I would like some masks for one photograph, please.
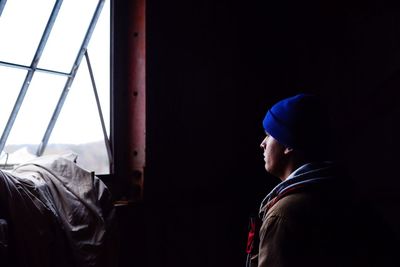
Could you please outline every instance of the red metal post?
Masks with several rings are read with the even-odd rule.
[[[145,163],[145,155],[146,113],[146,90],[145,76],[146,58],[145,35],[145,0],[136,0],[132,2],[130,13],[132,19],[129,20],[128,31],[129,36],[128,51],[128,96],[129,100],[128,107],[128,122],[127,129],[129,136],[128,144],[130,153],[129,167],[134,191],[133,195],[135,199],[141,199],[143,192],[143,178]]]

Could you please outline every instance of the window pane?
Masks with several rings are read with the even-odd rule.
[[[66,81],[65,77],[56,75],[52,75],[44,73],[35,73],[28,89],[24,100],[6,144],[35,144],[31,149],[36,149],[37,145],[40,143],[57,102]]]
[[[70,73],[72,67],[78,53],[99,0],[69,0],[63,2],[46,47],[43,53],[42,58],[39,63],[38,67]]]
[[[55,3],[55,0],[25,1],[27,0],[8,0],[5,6],[0,21],[0,34],[1,38],[0,45],[0,61],[11,62],[29,66],[30,65],[39,43],[52,10]]]
[[[109,174],[109,165],[108,156],[95,98],[85,58],[82,61],[60,114],[56,122],[44,154],[61,154],[72,152],[78,154],[78,163],[85,168],[100,174]],[[4,152],[9,153],[8,164],[15,164],[22,163],[33,157],[42,139],[68,77],[35,71],[34,75],[18,115],[8,138]],[[99,0],[69,0],[63,2],[61,8],[39,64],[39,68],[55,70],[69,73],[75,60]],[[104,6],[88,46],[88,50],[99,96],[107,133],[109,133],[110,119],[110,60],[110,1],[105,1]],[[0,66],[0,92],[2,96],[0,100],[1,109],[0,118],[0,132],[4,128],[27,73],[26,70]],[[15,57],[1,58],[2,52],[5,56],[12,54],[10,49],[5,53],[3,38],[0,43],[0,60],[29,66],[55,1],[50,1],[47,10],[41,5],[44,0],[39,4],[33,1],[13,0],[27,11],[26,3],[35,3],[29,10],[35,17],[39,14],[46,18],[28,61],[19,60]],[[4,40],[13,35],[15,27],[21,25],[14,21],[5,23],[2,16],[0,20],[0,34],[4,34]],[[17,44],[10,44],[9,48],[15,48],[16,54],[22,59],[27,56],[23,52],[28,50],[18,44],[32,43],[32,35],[26,35],[27,39],[16,40]],[[6,156],[3,152],[0,156],[0,164],[4,164]],[[5,12],[9,4],[14,1],[7,1]]]
[[[110,1],[106,0],[102,12],[100,16],[88,47],[88,51],[94,75],[103,114],[107,129],[108,135],[109,133],[110,109],[110,53],[107,51],[110,51]],[[82,68],[86,68],[86,62],[84,59],[81,64]]]
[[[25,78],[28,71],[23,70],[5,67],[0,66],[0,108],[1,112],[0,113],[0,133],[2,133],[4,129],[12,110]]]
[[[87,66],[85,60],[83,60],[76,77],[67,97],[57,122],[55,126],[47,148],[44,154],[52,154],[64,151],[72,152],[78,154],[78,163],[83,167],[91,171],[94,171],[99,174],[104,174],[109,173],[109,166],[107,152],[104,141],[103,134],[95,98]]]

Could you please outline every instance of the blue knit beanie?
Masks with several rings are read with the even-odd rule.
[[[284,146],[313,153],[324,149],[324,144],[329,140],[328,121],[327,113],[324,110],[318,97],[314,95],[302,93],[282,100],[275,104],[268,111],[263,121],[263,126],[266,132]]]

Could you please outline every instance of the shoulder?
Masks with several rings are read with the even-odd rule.
[[[261,228],[261,233],[265,234],[268,232],[273,233],[282,232],[291,232],[294,228],[307,223],[311,218],[310,214],[312,214],[311,210],[316,208],[312,208],[313,204],[313,197],[307,194],[303,193],[296,193],[284,197],[275,203],[268,211],[264,216]]]
[[[339,215],[344,212],[341,207],[337,205],[335,202],[320,196],[319,194],[314,194],[307,192],[298,192],[284,197],[275,203],[264,216],[262,226],[263,230],[270,230],[275,229],[279,224],[279,229],[285,229],[285,231],[306,232],[321,228],[321,226],[336,223],[335,221],[343,217]]]
[[[268,211],[265,216],[265,218],[274,217],[281,217],[287,219],[294,216],[298,216],[306,212],[310,211],[310,208],[316,208],[318,205],[317,199],[315,196],[305,193],[296,193],[284,197],[275,203]]]

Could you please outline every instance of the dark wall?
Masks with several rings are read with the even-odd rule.
[[[259,202],[278,180],[265,173],[260,145],[263,135],[261,122],[268,107],[280,99],[302,91],[315,92],[325,97],[332,114],[336,148],[356,186],[360,198],[372,203],[396,232],[400,232],[398,209],[400,187],[398,165],[400,108],[397,93],[400,83],[400,10],[381,1],[346,2],[334,1],[323,1],[324,5],[307,1],[202,1],[147,1],[147,98],[146,163],[143,202],[134,207],[121,211],[123,239],[122,266],[243,266],[248,216],[257,210]]]

